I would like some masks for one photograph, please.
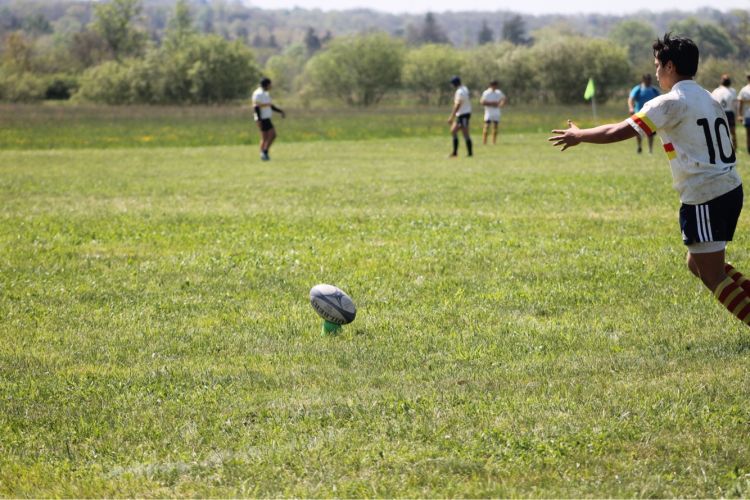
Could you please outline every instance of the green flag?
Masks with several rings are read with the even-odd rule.
[[[594,80],[590,77],[584,93],[584,99],[587,100],[591,99],[595,94],[595,89]]]

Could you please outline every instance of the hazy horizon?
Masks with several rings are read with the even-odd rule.
[[[395,14],[417,14],[429,12],[437,13],[451,11],[509,11],[535,15],[558,14],[568,15],[575,14],[603,14],[618,15],[629,14],[639,11],[661,12],[670,10],[693,11],[703,8],[711,8],[723,11],[734,9],[750,9],[750,0],[717,0],[711,3],[704,0],[682,0],[677,7],[665,4],[655,6],[652,0],[631,0],[626,4],[618,2],[602,2],[598,0],[574,0],[552,4],[547,0],[528,0],[514,4],[507,2],[492,3],[485,0],[412,0],[408,3],[401,0],[243,0],[246,5],[267,9],[291,9],[295,7],[310,9],[320,9],[325,11],[363,8]]]

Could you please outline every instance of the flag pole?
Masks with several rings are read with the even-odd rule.
[[[598,122],[596,106],[596,101],[595,96],[592,96],[591,100],[592,104],[592,110],[594,122],[596,123]]]

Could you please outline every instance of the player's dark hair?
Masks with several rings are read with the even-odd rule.
[[[489,85],[492,86],[498,86],[499,84],[500,83],[496,80],[493,80],[489,82]]]
[[[452,85],[457,87],[461,85],[461,79],[457,76],[453,76],[450,81],[450,82]]]
[[[692,77],[697,73],[699,58],[699,50],[693,41],[686,37],[677,36],[673,37],[671,33],[666,33],[662,39],[657,39],[652,47],[654,56],[659,60],[662,66],[666,65],[670,60],[674,64],[678,75],[688,77]]]
[[[650,82],[652,81],[652,77],[651,74],[647,73],[642,75],[642,81],[643,83]]]
[[[721,77],[721,85],[723,86],[730,87],[731,85],[731,79],[729,74],[722,74]]]
[[[266,77],[263,77],[260,82],[260,86],[265,89],[269,87],[271,83],[271,79]]]

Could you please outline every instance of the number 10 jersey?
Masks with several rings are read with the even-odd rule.
[[[682,203],[694,205],[701,204],[725,194],[739,186],[742,182],[736,167],[736,156],[725,114],[720,104],[713,99],[710,93],[701,87],[693,80],[684,80],[675,84],[669,92],[647,102],[639,112],[631,116],[628,121],[641,136],[659,135],[671,166],[674,188],[679,192]]]

